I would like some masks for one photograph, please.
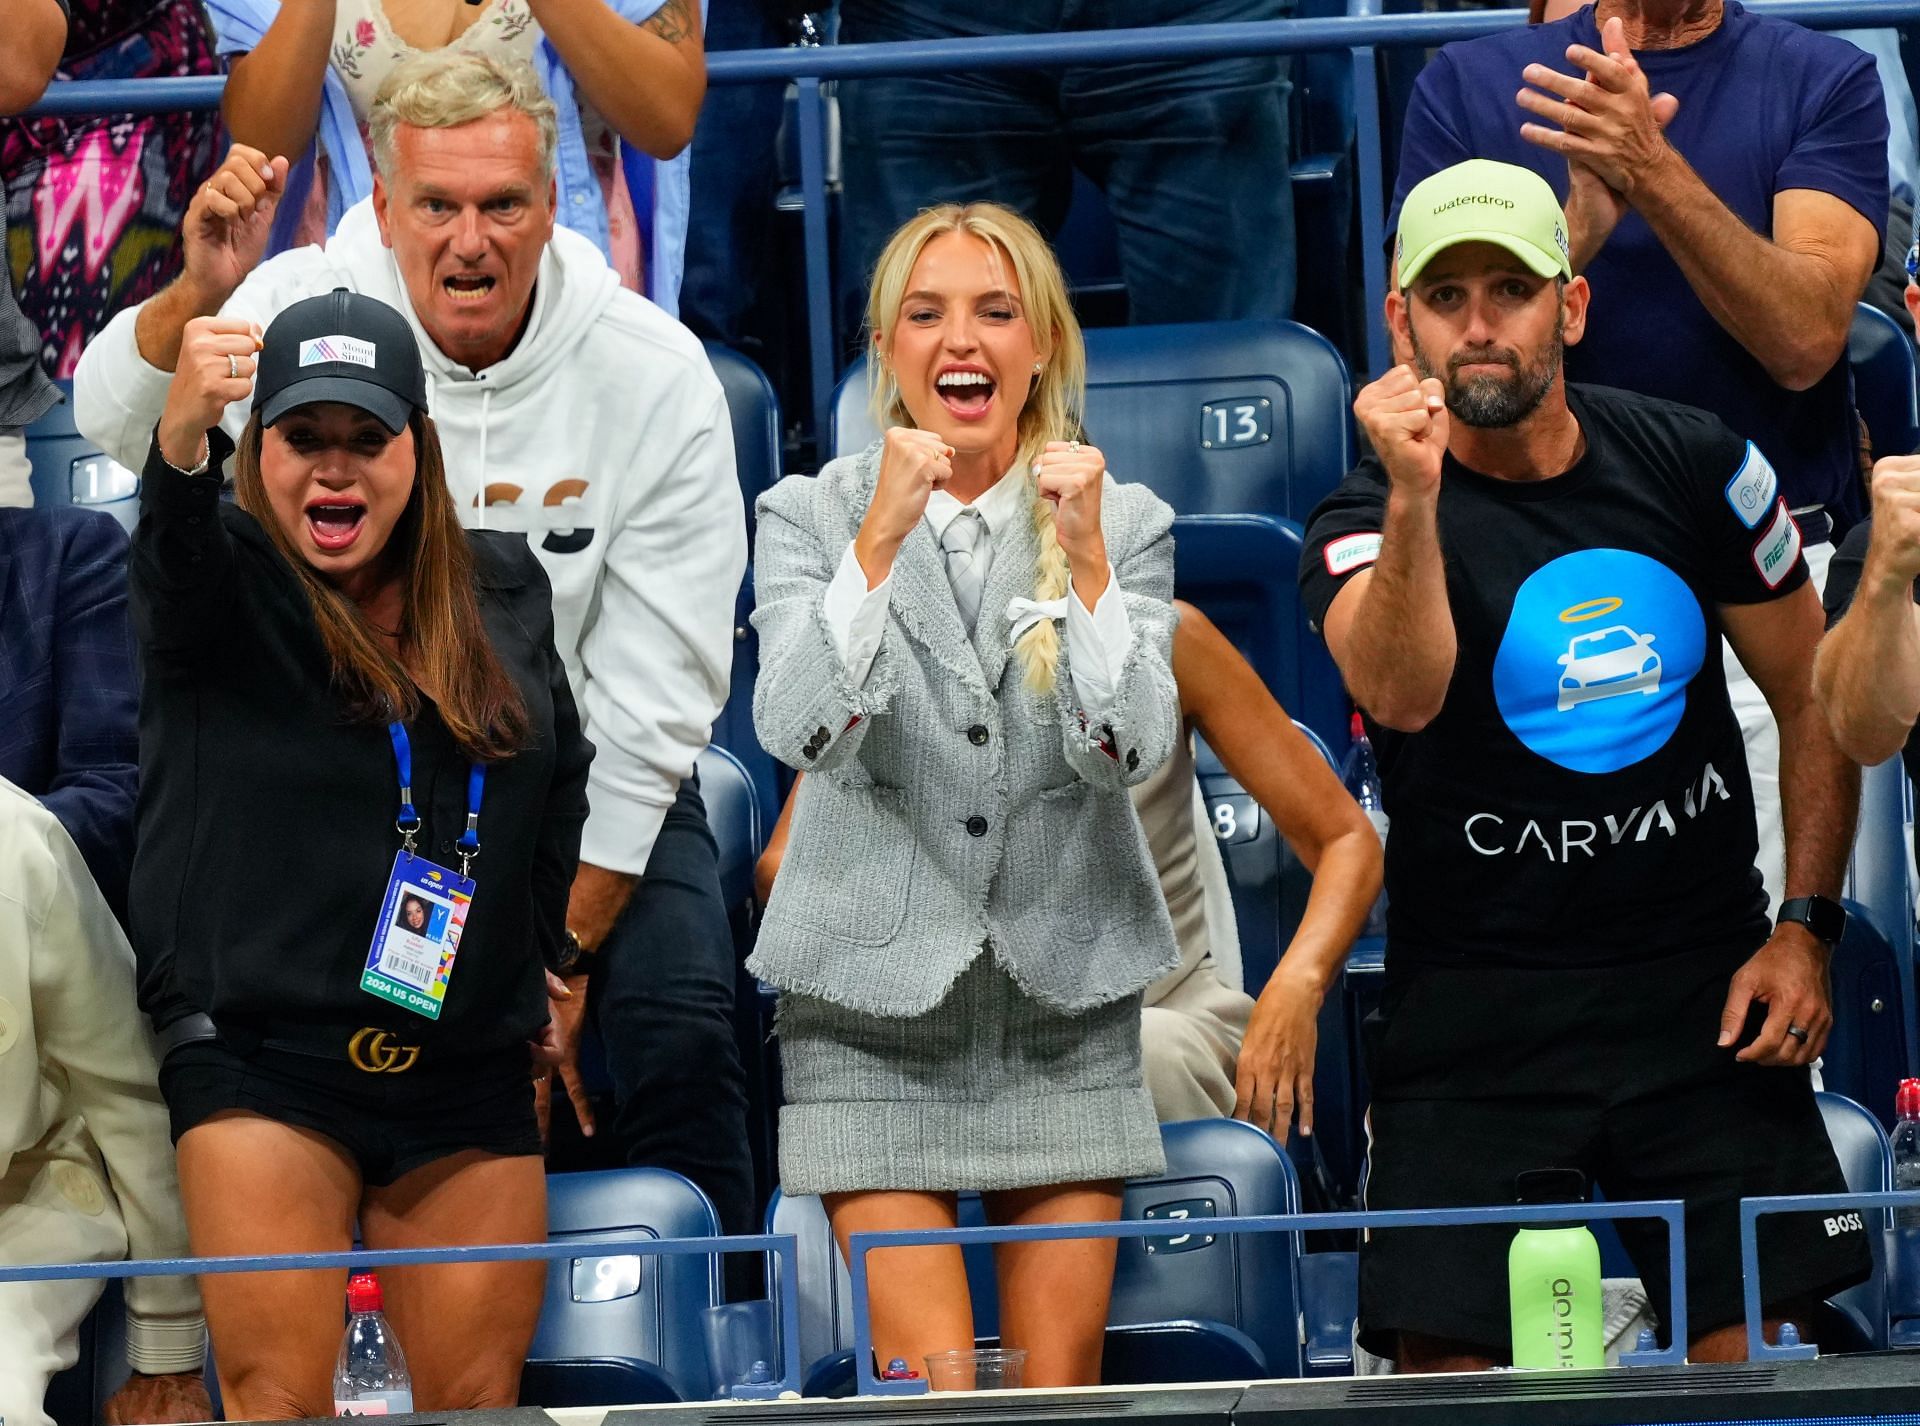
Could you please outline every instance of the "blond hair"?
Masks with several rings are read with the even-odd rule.
[[[480,120],[508,106],[531,118],[538,129],[542,178],[553,178],[558,135],[556,111],[532,67],[523,61],[498,59],[480,52],[446,48],[416,53],[394,68],[379,87],[368,121],[376,168],[390,180],[395,160],[393,133],[401,125],[425,128],[450,128]]]
[[[917,260],[929,242],[943,234],[962,233],[984,241],[996,260],[1010,263],[1042,366],[1030,387],[1018,419],[1016,469],[1026,485],[1038,546],[1034,598],[1051,602],[1067,595],[1072,570],[1056,536],[1054,504],[1039,496],[1032,467],[1048,442],[1081,439],[1085,384],[1085,347],[1057,258],[1040,232],[1023,216],[997,203],[943,204],[923,211],[895,232],[877,262],[870,289],[868,323],[877,358],[868,364],[871,409],[880,426],[913,425],[893,369],[884,356]],[[1055,685],[1060,647],[1059,630],[1052,620],[1042,620],[1024,634],[1016,647],[1030,689],[1043,694]]]

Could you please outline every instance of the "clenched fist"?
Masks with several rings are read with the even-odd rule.
[[[250,396],[262,336],[259,326],[243,319],[216,316],[194,318],[186,324],[177,363],[157,431],[161,454],[168,463],[181,470],[193,469],[203,456],[205,433],[219,423],[229,405]]]
[[[1089,609],[1104,590],[1109,566],[1101,522],[1101,504],[1106,465],[1104,455],[1093,446],[1078,442],[1049,441],[1033,467],[1039,494],[1054,504],[1056,537],[1071,566],[1075,588]]]
[[[270,236],[272,218],[289,172],[288,161],[282,157],[269,158],[257,150],[236,143],[215,173],[195,192],[182,225],[185,277],[213,307],[224,301],[260,262]]]
[[[886,431],[875,491],[855,543],[855,553],[872,589],[887,577],[900,545],[924,516],[929,494],[951,481],[954,449],[934,433],[914,428],[895,426]]]
[[[1920,455],[1885,458],[1874,465],[1871,492],[1873,527],[1862,580],[1896,587],[1904,592],[1920,575]]]
[[[1450,432],[1450,419],[1442,383],[1436,378],[1421,379],[1410,365],[1398,365],[1360,391],[1354,405],[1355,414],[1395,488],[1410,494],[1430,494],[1437,491]]]

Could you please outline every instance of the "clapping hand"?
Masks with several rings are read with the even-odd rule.
[[[1580,44],[1567,48],[1567,60],[1585,73],[1585,78],[1564,74],[1540,63],[1527,66],[1522,76],[1533,88],[1519,91],[1519,106],[1549,123],[1523,123],[1521,133],[1528,141],[1566,156],[1576,182],[1585,182],[1577,170],[1586,169],[1611,191],[1616,221],[1643,175],[1668,151],[1663,130],[1678,111],[1678,100],[1670,94],[1652,95],[1648,79],[1626,44],[1624,23],[1617,16],[1607,21],[1602,33],[1603,54]],[[1590,185],[1575,198],[1580,202],[1597,196]]]

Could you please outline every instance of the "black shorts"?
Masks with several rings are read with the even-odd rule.
[[[1688,1333],[1691,1338],[1743,1320],[1738,1207],[1741,1197],[1846,1191],[1806,1070],[1736,1064],[1738,1046],[1716,1047],[1728,981],[1749,953],[1714,949],[1611,968],[1420,967],[1391,985],[1370,1049],[1374,1077],[1366,1208],[1433,1208],[1513,1203],[1516,1175],[1537,1168],[1578,1168],[1611,1201],[1681,1199],[1686,1205]],[[1501,1361],[1510,1357],[1507,1255],[1513,1228],[1374,1230],[1361,1248],[1360,1341],[1373,1353],[1392,1356],[1395,1332],[1408,1331],[1473,1344]],[[1828,1232],[1823,1214],[1798,1214],[1760,1220],[1763,1301],[1770,1306],[1829,1295],[1866,1278],[1871,1265],[1864,1231]],[[1656,1220],[1618,1220],[1617,1230],[1663,1322],[1669,1320],[1666,1225]]]
[[[355,1161],[365,1186],[385,1187],[427,1163],[470,1149],[508,1156],[541,1155],[528,1052],[520,1048],[453,1056],[422,1053],[407,1069],[392,1071],[405,1057],[380,1045],[362,1055],[363,1063],[390,1067],[384,1072],[359,1068],[347,1057],[224,1033],[220,1038],[183,1043],[164,1058],[159,1078],[175,1142],[188,1130],[222,1110],[243,1110],[320,1134],[335,1142]]]

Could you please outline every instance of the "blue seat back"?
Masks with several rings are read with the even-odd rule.
[[[543,1310],[528,1358],[551,1361],[633,1358],[657,1366],[685,1400],[703,1400],[713,1395],[703,1338],[701,1313],[721,1300],[720,1258],[600,1254],[556,1261],[550,1265]],[[661,1169],[633,1168],[551,1175],[548,1180],[549,1240],[627,1233],[646,1239],[717,1237],[721,1231],[716,1212],[706,1195],[686,1177]]]
[[[743,762],[728,749],[712,744],[700,754],[696,764],[702,797],[719,855],[720,882],[725,902],[730,910],[753,898],[753,865],[764,845],[764,823],[758,794]]]
[[[1268,514],[1218,514],[1180,515],[1175,522],[1175,594],[1202,609],[1252,665],[1272,694],[1295,719],[1312,728],[1329,747],[1344,753],[1351,708],[1337,668],[1322,641],[1308,626],[1298,589],[1297,573],[1304,543],[1298,523]]]
[[[777,396],[766,374],[748,358],[720,344],[707,341],[704,348],[724,391],[730,417],[738,479],[745,507],[749,538],[753,529],[755,501],[781,478],[782,422]],[[752,572],[749,567],[737,597],[729,697],[716,719],[711,735],[714,741],[730,749],[752,779],[763,820],[769,825],[778,812],[781,780],[772,758],[759,747],[752,723],[751,707],[757,668],[757,636],[751,624]]]
[[[782,439],[781,415],[777,395],[768,377],[754,361],[718,342],[703,342],[710,363],[722,386],[728,408],[739,483],[751,529],[755,500],[780,479]]]
[[[1920,451],[1920,382],[1916,381],[1914,348],[1904,332],[1887,314],[1863,303],[1857,306],[1847,349],[1856,408],[1867,426],[1875,459]]]
[[[1301,522],[1354,464],[1346,362],[1326,339],[1305,326],[1271,319],[1232,322],[1093,329],[1086,332],[1088,384],[1085,420],[1088,438],[1106,454],[1117,479],[1145,483],[1182,514],[1261,513]],[[830,446],[837,456],[858,452],[878,435],[868,414],[864,357],[844,376],[835,398]]]
[[[1849,924],[1832,960],[1835,1024],[1825,1054],[1825,1081],[1830,1088],[1876,1108],[1884,1123],[1891,1124],[1891,1103],[1884,1088],[1914,1072],[1914,891],[1909,866],[1909,786],[1902,762],[1896,758],[1862,772],[1859,820],[1848,866]]]
[[[1893,1188],[1891,1145],[1879,1121],[1857,1101],[1824,1090],[1815,1096],[1849,1192],[1886,1192]],[[1868,1209],[1865,1214],[1873,1263],[1870,1279],[1831,1298],[1832,1305],[1853,1320],[1873,1347],[1881,1350],[1888,1345],[1888,1311],[1886,1281],[1885,1211]]]
[[[78,432],[73,420],[72,382],[57,382],[64,398],[25,430],[26,453],[31,465],[31,484],[36,505],[83,504],[109,511],[131,532],[138,518],[139,473],[126,470]]]
[[[1301,1375],[1297,1243],[1293,1234],[1209,1236],[1196,1221],[1211,1217],[1290,1213],[1298,1210],[1298,1182],[1285,1154],[1269,1136],[1237,1120],[1217,1119],[1162,1125],[1168,1169],[1159,1178],[1127,1182],[1122,1211],[1128,1218],[1158,1218],[1173,1224],[1166,1236],[1120,1242],[1108,1323],[1116,1328],[1185,1321],[1224,1325],[1257,1346],[1269,1375],[1291,1377]],[[797,1235],[799,1272],[801,1356],[809,1365],[853,1345],[850,1281],[819,1198],[776,1195],[768,1211],[768,1231]],[[998,1316],[989,1249],[968,1248],[976,1336],[996,1336]],[[985,1222],[978,1195],[963,1194],[959,1219],[964,1226]],[[1162,1347],[1182,1334],[1170,1333],[1157,1344]],[[1217,1356],[1217,1341],[1206,1349]]]

